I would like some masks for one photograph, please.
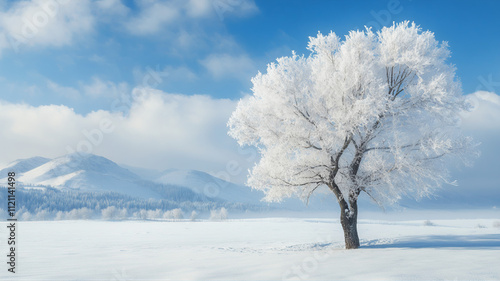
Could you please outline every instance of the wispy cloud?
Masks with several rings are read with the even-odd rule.
[[[60,96],[72,99],[76,99],[81,97],[80,92],[76,89],[75,88],[62,86],[52,81],[48,80],[47,83],[47,88],[54,93],[58,94]]]
[[[60,47],[73,44],[76,39],[93,31],[95,23],[95,18],[92,12],[91,1],[87,0],[75,1],[56,1],[30,0],[28,1],[16,1],[7,6],[8,8],[0,12],[0,49],[11,48],[18,52],[22,47],[48,46]]]
[[[179,27],[186,25],[188,20],[191,24],[197,20],[208,19],[222,20],[220,17],[221,13],[238,17],[242,17],[254,14],[259,10],[253,0],[175,0],[165,1],[153,0],[139,2],[139,10],[132,17],[127,19],[125,23],[128,30],[135,35],[147,35],[156,34],[167,29],[183,29]]]
[[[131,11],[128,7],[123,4],[121,0],[99,0],[95,1],[95,6],[97,10],[97,12],[105,15],[106,16],[112,15],[117,16],[125,16]]]
[[[243,18],[256,14],[258,10],[254,0],[171,0],[165,1],[153,0],[139,2],[134,11],[120,21],[126,31],[133,36],[148,38],[157,41],[167,42],[165,51],[173,56],[194,58],[207,52],[218,52],[223,46],[226,53],[235,47],[225,43],[234,41],[224,28],[224,17]]]
[[[181,17],[179,9],[171,2],[151,1],[143,1],[139,13],[135,16],[126,20],[125,26],[132,34],[139,35],[151,35],[160,32],[164,26],[169,23],[173,23]]]
[[[133,9],[127,6],[120,0],[100,0],[96,1],[86,0],[73,1],[61,0],[22,0],[0,6],[0,50],[11,48],[18,51],[25,47],[59,47],[73,45],[76,40],[99,32],[99,24],[113,25],[115,29],[124,31],[137,36],[159,35],[164,36],[166,35],[173,39],[177,38],[184,33],[193,36],[198,33],[199,21],[203,20],[207,23],[222,20],[217,15],[223,12],[228,16],[242,17],[254,14],[258,9],[253,0],[156,0],[138,1]]]
[[[500,96],[494,93],[485,91],[478,91],[466,96],[472,106],[472,111],[463,113],[463,120],[462,124],[465,129],[472,131],[488,131],[493,133],[496,132],[500,137]]]
[[[236,78],[245,81],[250,81],[250,78],[256,74],[257,70],[253,60],[246,55],[242,54],[234,56],[227,54],[213,54],[200,61],[201,65],[203,65],[212,76],[217,79],[228,78]]]
[[[25,104],[15,104],[0,101],[0,128],[3,146],[7,148],[0,151],[0,159],[7,161],[37,155],[53,157],[67,153],[72,149],[77,150],[80,142],[87,141],[84,130],[89,134],[98,129],[102,120],[109,120],[114,128],[113,132],[104,135],[101,143],[92,147],[90,152],[105,156],[115,161],[131,165],[153,168],[164,168],[173,167],[194,168],[209,171],[223,170],[229,160],[238,159],[237,146],[226,134],[226,123],[237,102],[226,99],[216,99],[202,95],[189,96],[169,93],[146,88],[135,88],[133,92],[134,99],[127,114],[102,110],[83,115],[78,114],[68,107],[53,105],[35,107]],[[89,147],[82,146],[85,151]]]
[[[93,77],[90,83],[86,84],[85,83],[81,83],[82,92],[88,97],[97,98],[116,98],[127,93],[129,91],[129,87],[127,83],[123,82],[119,83],[115,83],[110,81],[104,81],[97,77]]]

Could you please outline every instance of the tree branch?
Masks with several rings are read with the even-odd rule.
[[[396,147],[398,146],[391,147],[385,146],[387,147],[375,147],[367,148],[363,151],[366,152],[373,150],[383,150],[398,149],[402,149],[412,147],[418,146],[421,143],[419,142],[418,142],[414,144],[410,144],[402,146]]]

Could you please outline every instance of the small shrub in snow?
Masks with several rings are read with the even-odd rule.
[[[220,219],[222,220],[226,220],[228,216],[228,213],[226,208],[222,207],[220,210]]]
[[[500,228],[500,221],[494,221],[493,223],[493,227]]]
[[[32,219],[32,214],[28,211],[24,212],[23,212],[21,216],[20,216],[22,221],[28,221]]]
[[[0,209],[0,219],[4,220],[5,219],[7,218],[7,212],[1,208]]]
[[[92,217],[93,211],[85,207],[80,209],[79,210],[79,214],[81,219],[91,219]]]
[[[125,208],[119,209],[114,206],[111,206],[104,209],[101,211],[102,217],[102,219],[107,220],[120,220],[127,219],[128,217],[128,212]]]
[[[434,226],[435,225],[432,221],[428,220],[427,220],[423,222],[424,226]]]
[[[39,210],[36,214],[35,213],[32,219],[35,220],[39,221],[48,220],[50,219],[51,213],[44,209],[43,210]]]
[[[477,223],[476,228],[486,228],[486,226],[479,224],[478,225]]]
[[[163,212],[159,209],[155,209],[157,210],[148,210],[147,213],[147,219],[152,219],[150,220],[158,219],[162,218]]]
[[[55,218],[53,219],[56,220],[63,220],[64,218],[64,212],[60,211],[59,210],[56,214]]]
[[[183,213],[181,209],[178,208],[173,210],[172,211],[174,219],[178,220],[183,219]]]
[[[66,219],[73,220],[86,219],[90,219],[92,216],[92,210],[89,209],[85,207],[84,208],[76,209],[71,210],[66,216]]]
[[[196,220],[198,215],[196,211],[194,209],[191,213],[191,216],[190,217],[191,221],[195,221]]]
[[[211,210],[210,213],[210,217],[209,219],[213,221],[214,220],[216,220],[218,216],[218,214],[217,210]]]
[[[91,217],[91,212],[90,210],[86,208],[81,208],[83,209],[74,209],[68,212],[66,212],[60,211],[56,213],[55,220],[70,220],[87,219]]]
[[[102,219],[107,220],[113,220],[115,217],[116,207],[112,206],[110,206],[101,211]]]
[[[121,209],[120,209],[118,213],[119,219],[127,219],[129,217],[128,212],[128,210],[124,208],[123,208]]]
[[[170,210],[165,212],[163,216],[164,219],[171,220],[178,220],[183,218],[183,214],[181,209],[177,208],[177,209]]]
[[[140,210],[139,211],[134,213],[133,216],[134,218],[139,219],[145,220],[148,219],[148,214],[147,210],[142,209]]]
[[[226,208],[222,207],[219,211],[215,210],[211,210],[210,219],[210,220],[215,221],[219,221],[226,220],[228,216],[228,213]]]
[[[173,219],[173,216],[171,211],[165,211],[165,213],[163,213],[163,218],[167,220],[169,220]]]
[[[147,220],[151,220],[158,219],[162,218],[163,214],[161,210],[160,209],[152,210],[148,210],[142,209],[132,215],[134,216],[133,217],[137,219]]]

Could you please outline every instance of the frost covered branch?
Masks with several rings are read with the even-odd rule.
[[[310,37],[308,48],[311,52],[309,56],[299,56],[293,52],[291,57],[283,57],[268,65],[266,74],[260,73],[252,79],[253,95],[240,101],[228,122],[229,134],[242,145],[253,145],[259,147],[262,157],[252,170],[248,182],[251,187],[264,191],[268,201],[279,201],[287,197],[297,195],[307,201],[320,186],[327,186],[335,195],[343,213],[348,214],[342,219],[346,226],[356,221],[358,196],[363,192],[380,205],[394,203],[403,195],[426,196],[449,180],[447,167],[450,162],[467,161],[474,152],[474,145],[471,139],[461,135],[457,122],[460,111],[468,109],[453,66],[447,63],[450,54],[447,44],[437,42],[432,32],[424,32],[414,24],[403,22],[373,33],[368,27],[365,31],[351,31],[343,41],[333,32],[325,36],[320,33],[315,37]]]

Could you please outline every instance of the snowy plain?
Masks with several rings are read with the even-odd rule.
[[[500,280],[500,217],[498,211],[479,213],[466,211],[461,214],[450,212],[438,214],[434,212],[410,214],[403,213],[383,214],[359,219],[359,231],[362,248],[355,250],[344,250],[342,230],[337,219],[329,218],[292,218],[288,217],[233,219],[224,221],[190,220],[172,221],[35,221],[19,222],[18,233],[18,271],[15,275],[7,272],[5,264],[0,272],[0,280]],[[6,237],[6,227],[1,227],[0,236]]]

